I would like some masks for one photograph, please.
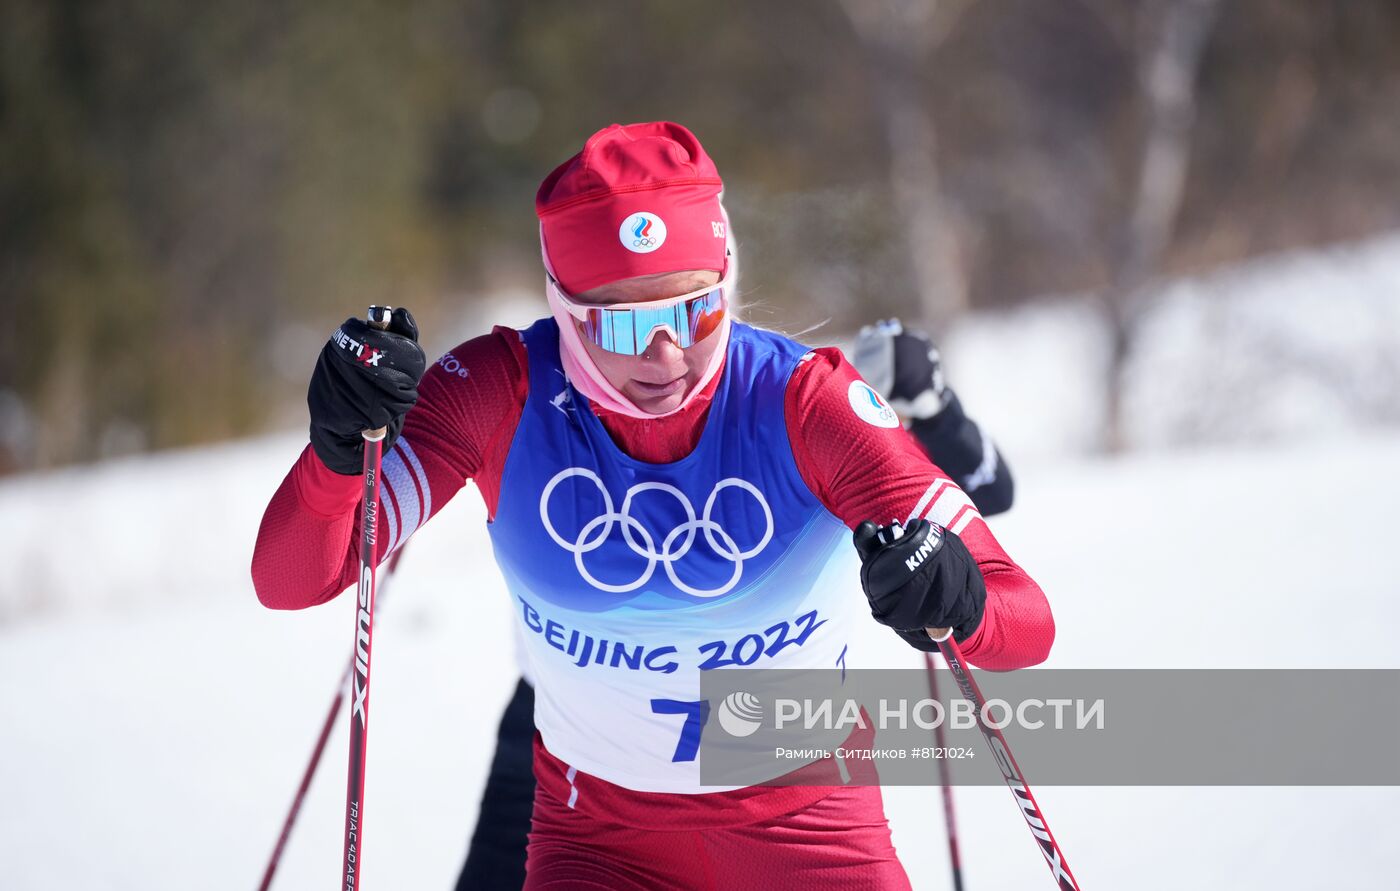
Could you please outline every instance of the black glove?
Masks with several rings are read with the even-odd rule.
[[[956,640],[963,641],[980,625],[986,597],[985,584],[977,564],[957,535],[920,517],[904,530],[897,524],[881,528],[866,520],[855,529],[853,540],[862,561],[861,581],[876,620],[895,629],[905,640],[920,649],[935,651],[938,645],[923,631],[927,628],[953,627]]]
[[[360,474],[363,466],[363,431],[383,427],[389,428],[382,447],[387,450],[402,430],[404,418],[418,398],[417,386],[426,369],[426,356],[417,342],[419,334],[415,320],[405,308],[393,310],[388,330],[380,330],[357,318],[347,319],[323,347],[309,385],[310,439],[316,454],[327,467],[341,474]]]
[[[945,385],[939,352],[928,336],[921,332],[905,329],[896,318],[861,328],[852,349],[851,362],[864,379],[883,395],[900,415],[914,419],[927,419],[936,415],[946,407],[953,394]]]

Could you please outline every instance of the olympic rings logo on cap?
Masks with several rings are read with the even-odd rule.
[[[684,593],[701,598],[717,597],[731,591],[742,577],[744,562],[760,554],[771,540],[775,530],[772,512],[761,491],[746,480],[730,477],[716,483],[708,496],[701,516],[697,517],[694,506],[682,491],[666,483],[648,482],[636,484],[626,491],[620,510],[615,510],[612,497],[597,474],[587,468],[571,467],[557,473],[544,488],[540,501],[540,516],[546,532],[562,548],[572,553],[579,575],[594,588],[611,593],[624,593],[638,589],[649,581],[659,563],[663,566],[672,584]],[[584,524],[573,541],[564,538],[555,528],[549,516],[548,506],[552,493],[559,484],[575,475],[592,481],[602,496],[605,509],[603,513]],[[762,511],[765,523],[764,534],[756,545],[744,550],[711,516],[720,491],[735,487],[751,495]],[[621,527],[623,539],[633,553],[648,560],[638,579],[620,585],[603,582],[592,575],[585,565],[584,555],[601,547],[616,525]],[[713,551],[733,564],[732,575],[721,587],[709,589],[696,588],[682,581],[676,573],[675,563],[690,553],[698,532],[702,532]],[[681,505],[687,519],[668,532],[657,550],[655,537],[629,511],[634,498],[648,491],[662,492],[672,497]]]
[[[620,224],[618,238],[623,247],[635,253],[649,253],[659,248],[666,241],[667,231],[665,223],[655,214],[648,212],[636,212],[627,216]]]

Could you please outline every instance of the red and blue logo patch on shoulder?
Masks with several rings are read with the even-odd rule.
[[[877,427],[891,429],[899,427],[901,422],[897,414],[877,391],[863,380],[855,380],[848,386],[848,400],[855,414],[863,421]]]

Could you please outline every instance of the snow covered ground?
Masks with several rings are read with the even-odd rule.
[[[1146,450],[1112,461],[1083,455],[1094,434],[1102,337],[1075,302],[971,320],[942,338],[951,380],[1010,457],[1018,482],[1017,507],[992,525],[1005,546],[1048,591],[1060,628],[1050,667],[1400,667],[1400,549],[1393,546],[1400,454],[1400,234],[1351,247],[1255,264],[1178,285],[1151,318],[1129,380],[1129,432]],[[249,889],[256,885],[348,654],[353,623],[349,598],[302,613],[273,613],[257,605],[246,570],[262,507],[305,440],[296,434],[0,481],[0,535],[6,558],[0,588],[0,889]],[[467,490],[416,538],[380,600],[368,773],[366,889],[450,889],[472,827],[500,710],[514,683],[509,604],[490,558],[479,500]],[[1076,788],[1043,786],[1036,794],[1086,889],[1395,888],[1393,830],[1400,788]],[[997,786],[956,790],[967,885],[977,891],[1047,887],[1048,873],[1007,791]],[[343,715],[279,871],[278,889],[325,888],[339,865],[346,751]],[[918,889],[949,888],[938,791],[930,787],[885,790],[897,845]],[[889,648],[891,664],[919,664],[912,650]],[[891,641],[873,622],[865,633]]]
[[[6,890],[254,888],[348,652],[352,621],[349,598],[299,614],[267,612],[255,601],[245,567],[260,507],[299,448],[296,438],[279,438],[11,481],[0,485],[0,532],[10,541],[25,527],[45,529],[52,585],[87,584],[86,606],[13,617],[0,631],[0,854]],[[1377,434],[1332,444],[1154,455],[1106,461],[1023,463],[1017,508],[994,525],[1003,541],[1050,593],[1060,625],[1054,667],[1398,667],[1400,550],[1390,546],[1392,505],[1400,500],[1400,434]],[[472,824],[499,712],[513,683],[508,604],[487,553],[479,500],[468,490],[415,539],[396,576],[385,586],[376,649],[367,808],[366,888],[450,888]],[[1387,834],[1400,803],[1400,789],[1096,788],[1042,787],[1037,795],[1087,889],[1393,887],[1393,844]],[[1006,790],[989,786],[956,790],[969,887],[981,889],[1043,888],[1048,874]],[[327,888],[339,857],[346,756],[342,719],[289,846],[277,888]],[[918,889],[947,888],[947,865],[936,789],[887,789],[895,839]],[[1324,617],[1325,652],[1303,646],[1299,637]],[[894,649],[890,659],[915,664],[913,652]]]

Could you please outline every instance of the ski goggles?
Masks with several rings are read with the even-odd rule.
[[[582,338],[611,353],[633,356],[643,355],[657,331],[666,331],[680,348],[688,348],[719,330],[727,314],[727,294],[730,282],[728,276],[715,284],[678,296],[661,300],[605,305],[580,304],[572,300],[550,275],[547,285],[576,323],[575,327]]]

